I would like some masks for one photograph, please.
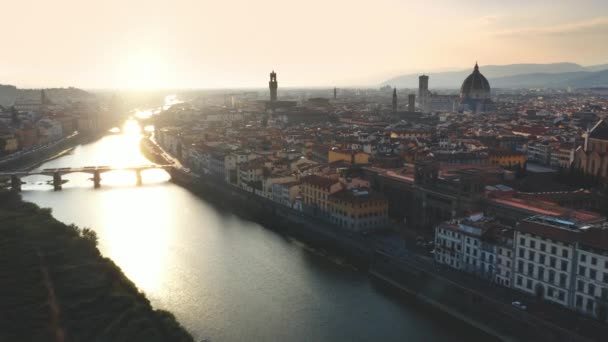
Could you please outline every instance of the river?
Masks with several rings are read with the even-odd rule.
[[[155,307],[170,310],[196,338],[214,341],[414,341],[483,340],[489,337],[459,322],[426,310],[413,303],[399,300],[376,289],[365,274],[335,258],[326,258],[304,244],[255,224],[221,212],[186,190],[170,182],[168,174],[161,170],[143,171],[143,185],[136,186],[136,177],[130,172],[116,171],[102,175],[102,187],[95,190],[88,174],[68,174],[62,191],[53,191],[47,176],[33,176],[24,178],[23,199],[52,209],[55,217],[64,222],[92,228],[98,233],[100,252],[113,260],[148,297]],[[92,143],[76,147],[72,153],[43,164],[40,168],[70,167],[98,165],[124,166],[150,163],[139,151],[140,128],[136,121],[127,121],[121,132],[107,135]]]

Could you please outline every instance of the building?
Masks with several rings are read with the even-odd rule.
[[[608,310],[608,252],[608,224],[591,224],[575,220],[544,216],[535,216],[524,220],[515,227],[515,263],[516,267],[514,288],[528,293],[540,299],[556,303],[601,320],[605,322]]]
[[[287,181],[289,182],[272,183],[272,200],[286,206],[294,208],[296,205],[297,201],[301,196],[301,181]]]
[[[571,145],[557,145],[552,148],[550,158],[550,165],[556,167],[567,169],[571,166],[574,159],[574,155],[575,151]]]
[[[608,316],[608,223],[590,223],[574,219],[542,215],[533,216],[522,220],[513,227],[506,226],[493,219],[485,217],[480,214],[475,214],[461,220],[453,220],[439,224],[435,229],[435,262],[452,268],[477,275],[500,285],[521,291],[541,300],[545,300],[568,308],[606,323]]]
[[[608,123],[604,120],[599,120],[593,128],[586,133],[584,145],[578,148],[575,153],[574,162],[575,167],[581,170],[585,173],[591,175],[601,178],[608,178]]]
[[[415,112],[415,107],[416,95],[414,94],[409,94],[408,97],[408,112],[412,112],[411,113]]]
[[[356,165],[364,165],[369,163],[369,154],[364,152],[351,150],[329,149],[328,154],[328,162],[330,163],[340,161],[344,161],[351,164]]]
[[[398,104],[397,93],[397,89],[395,88],[393,89],[392,102],[392,112],[395,113],[397,112]]]
[[[545,141],[546,142],[540,142],[530,143],[527,147],[526,151],[528,159],[544,165],[549,165],[551,161],[551,154],[553,149],[549,143]]]
[[[526,164],[527,159],[525,154],[521,152],[504,150],[490,150],[488,154],[489,160],[490,165],[499,166],[509,169],[515,168],[519,168],[524,169]]]
[[[277,93],[278,87],[277,76],[273,69],[273,71],[270,74],[269,88],[270,92],[270,101],[273,102],[277,101]]]
[[[578,267],[576,271],[576,285],[574,305],[576,311],[593,317],[606,323],[608,314],[608,229],[596,229],[594,230],[588,230],[582,237],[578,246]]]
[[[474,214],[462,220],[454,220],[439,224],[435,229],[435,261],[453,268],[477,275],[490,281],[510,288],[512,273],[512,261],[513,229],[501,224],[494,219],[486,217],[482,214]]]
[[[344,189],[329,195],[328,199],[329,207],[329,220],[335,225],[357,232],[376,229],[388,223],[388,199],[379,193],[372,192],[366,188],[353,188],[351,189]]]
[[[301,186],[304,210],[308,211],[313,214],[316,215],[328,216],[329,203],[328,200],[330,195],[342,190],[342,186],[338,179],[329,178],[317,175],[310,175],[301,178]]]
[[[476,63],[473,71],[464,81],[460,90],[460,111],[470,111],[476,113],[483,113],[494,109],[494,105],[491,99],[491,92],[490,85],[487,79],[481,74],[477,63]]]
[[[535,216],[520,222],[515,229],[515,277],[514,288],[535,296],[540,299],[544,299],[568,307],[572,301],[574,279],[572,275],[575,268],[573,261],[575,253],[577,236],[582,226],[573,221],[565,220],[548,216]]]
[[[425,75],[420,75],[419,79],[418,98],[420,111],[424,113],[429,113],[431,109],[430,108],[430,93],[428,88],[429,80],[429,76]]]

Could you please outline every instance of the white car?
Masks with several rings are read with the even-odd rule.
[[[527,308],[528,307],[524,304],[518,301],[514,301],[513,303],[512,301],[512,306],[513,306],[521,310],[526,310]]]

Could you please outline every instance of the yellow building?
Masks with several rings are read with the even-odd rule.
[[[8,154],[12,153],[18,150],[18,141],[16,137],[11,133],[6,132],[8,133],[0,133],[0,140],[4,146],[3,147],[3,151],[0,151],[1,152]]]
[[[315,214],[328,214],[328,199],[330,195],[341,190],[342,186],[338,180],[316,175],[310,175],[301,178],[301,188],[304,207]]]
[[[352,164],[361,165],[369,163],[369,154],[364,152],[349,150],[330,149],[328,152],[328,162],[330,163],[338,161],[344,161]]]
[[[527,158],[525,154],[520,152],[514,151],[494,150],[490,151],[488,155],[490,164],[496,166],[500,166],[506,168],[510,168],[517,167],[524,168]]]
[[[388,223],[388,201],[384,196],[379,193],[373,193],[366,189],[345,189],[330,195],[329,198],[329,211],[330,221],[334,224],[351,230],[358,231],[368,230],[380,227]]]

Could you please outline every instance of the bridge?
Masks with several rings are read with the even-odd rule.
[[[58,168],[49,168],[40,170],[28,171],[0,172],[0,179],[5,178],[11,178],[11,187],[13,191],[21,191],[21,178],[24,177],[34,175],[43,175],[53,177],[53,185],[55,190],[61,190],[62,186],[62,176],[71,173],[87,173],[92,174],[95,189],[101,187],[101,174],[106,172],[122,170],[132,171],[136,173],[137,179],[137,185],[141,185],[142,183],[141,171],[152,169],[163,169],[169,171],[175,166],[170,164],[166,165],[149,164],[147,165],[130,166],[124,167],[100,166],[70,167]]]

